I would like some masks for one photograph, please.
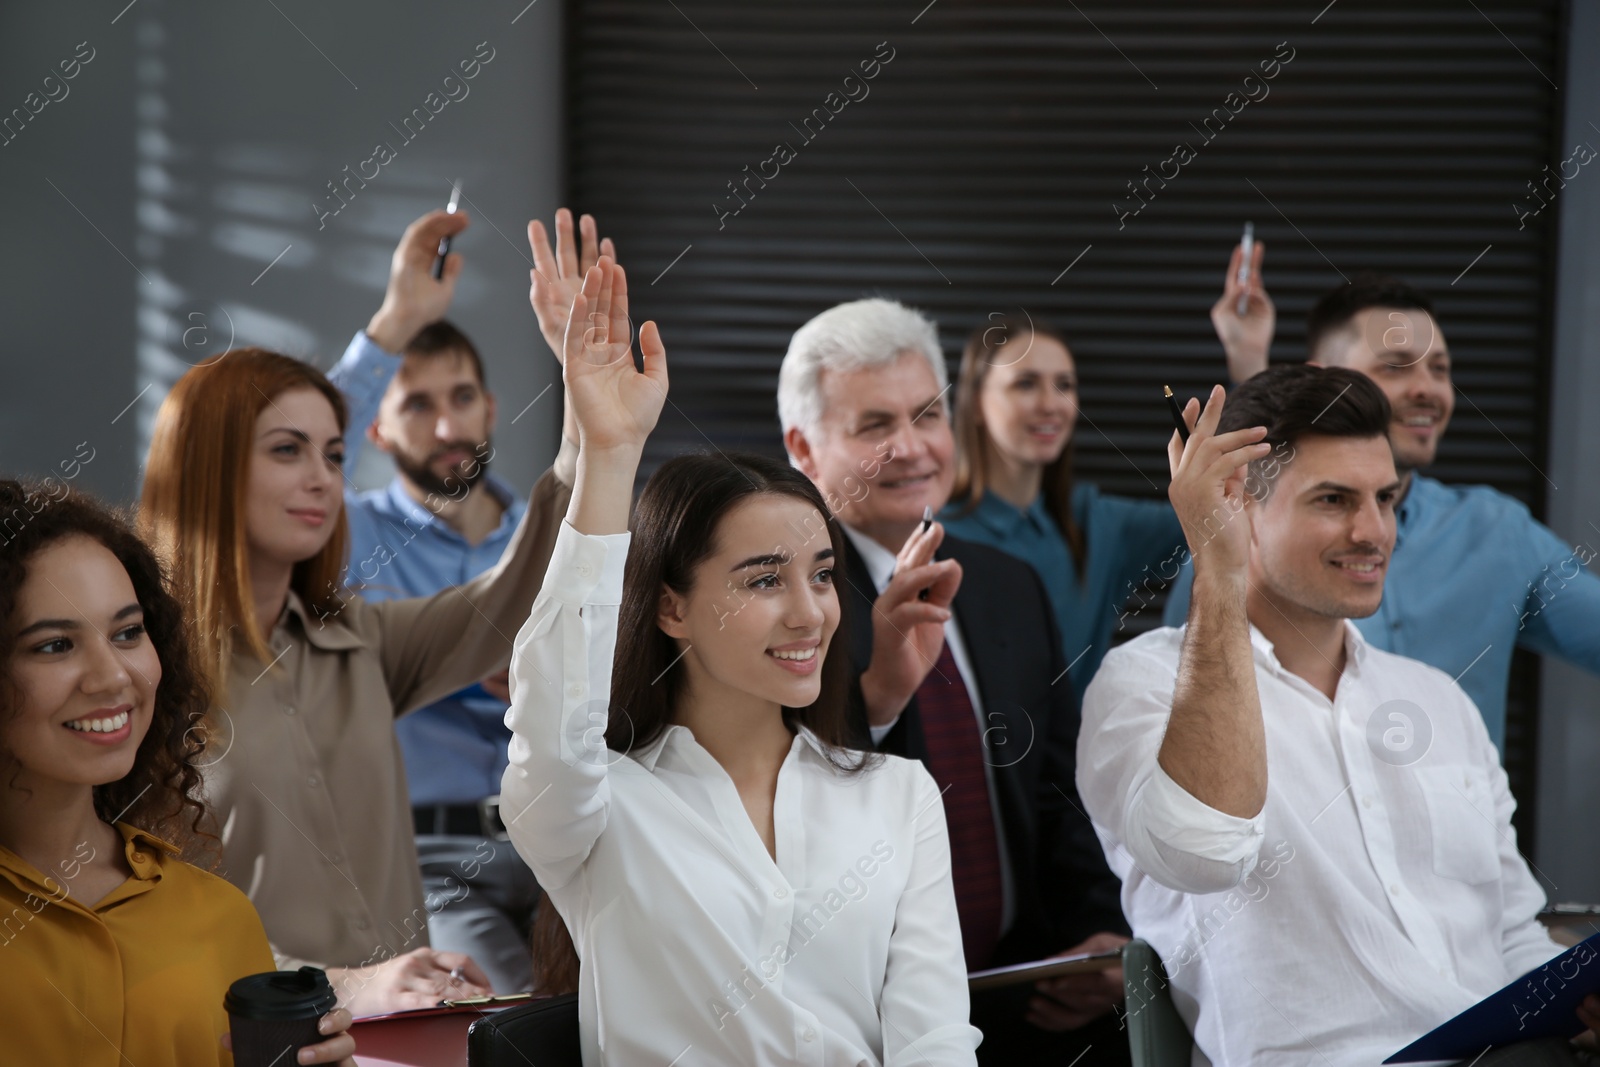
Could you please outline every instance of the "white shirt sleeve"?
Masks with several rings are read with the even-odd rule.
[[[355,472],[358,458],[366,445],[366,433],[369,426],[377,417],[383,396],[402,363],[402,357],[384,350],[362,330],[356,333],[338,363],[328,371],[327,377],[344,395],[348,408],[345,436],[345,471]]]
[[[1117,648],[1109,652],[1085,694],[1078,744],[1077,787],[1106,848],[1112,868],[1127,881],[1127,862],[1117,863],[1118,845],[1144,874],[1173,890],[1199,894],[1223,892],[1238,884],[1256,864],[1264,836],[1264,814],[1245,820],[1205,805],[1177,784],[1159,765],[1158,754],[1171,713],[1176,665],[1135,649]]]
[[[941,793],[928,771],[920,763],[915,765],[914,851],[907,883],[897,903],[879,1006],[883,1027],[884,1067],[972,1065],[980,1033],[968,1023],[970,1008],[962,943],[958,935],[959,925],[951,871],[951,853]]]
[[[629,534],[583,535],[563,520],[540,593],[515,642],[510,669],[511,703],[504,720],[512,732],[508,767],[503,776],[500,810],[513,844],[545,889],[561,888],[579,871],[606,824],[610,795],[605,769],[613,758],[603,740],[608,719],[612,667]]]

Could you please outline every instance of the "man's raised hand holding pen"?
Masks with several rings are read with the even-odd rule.
[[[937,661],[945,640],[944,625],[953,615],[952,603],[962,579],[961,565],[955,559],[935,560],[934,555],[944,538],[944,527],[925,510],[924,519],[900,549],[891,579],[873,603],[873,645],[870,667],[861,675],[860,684],[870,726],[893,724]]]
[[[1247,263],[1243,242],[1234,248],[1224,280],[1224,291],[1211,309],[1210,317],[1226,355],[1231,381],[1241,382],[1265,369],[1275,329],[1275,307],[1262,282],[1261,271],[1265,250],[1264,242],[1253,240]]]
[[[1207,806],[1240,818],[1251,818],[1261,811],[1266,799],[1267,771],[1264,723],[1256,685],[1246,600],[1250,584],[1251,520],[1246,511],[1245,481],[1249,463],[1270,453],[1264,426],[1216,434],[1226,397],[1222,386],[1215,386],[1204,408],[1193,398],[1183,408],[1192,434],[1185,444],[1175,430],[1167,444],[1172,477],[1168,494],[1192,551],[1195,577],[1170,718],[1158,755],[1160,766],[1175,783]]]
[[[400,354],[422,328],[444,317],[452,303],[456,282],[465,264],[461,254],[452,252],[445,257],[442,276],[435,278],[433,271],[440,242],[465,230],[471,222],[465,211],[447,212],[441,209],[422,216],[409,225],[392,255],[390,273],[383,302],[366,327],[367,336],[387,353]]]

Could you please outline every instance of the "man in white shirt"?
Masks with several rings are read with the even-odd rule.
[[[1078,787],[1114,870],[1122,877],[1124,911],[1166,962],[1177,1007],[1195,1035],[1198,1052],[1215,1064],[1374,1064],[1561,951],[1536,920],[1546,898],[1517,849],[1506,777],[1478,711],[1451,677],[1430,666],[1371,647],[1349,621],[1376,611],[1395,537],[1394,502],[1400,487],[1387,439],[1389,403],[1369,378],[1345,369],[1285,365],[1261,373],[1226,399],[1215,389],[1186,444],[1173,437],[1171,497],[1194,553],[1196,582],[1186,627],[1156,630],[1112,651],[1086,692],[1078,750]],[[1560,1040],[1495,1049],[1476,1063],[1574,1063],[1571,1046]],[[1600,1024],[1600,997],[1590,997],[1578,1015],[1585,1026]]]

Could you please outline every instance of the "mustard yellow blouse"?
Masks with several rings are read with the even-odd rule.
[[[274,961],[260,919],[244,894],[226,881],[183,862],[170,844],[125,823],[117,823],[132,876],[91,908],[70,897],[71,867],[48,875],[0,846],[0,1043],[6,1063],[117,1067],[166,1064],[231,1066],[232,1058],[219,1043],[229,1024],[222,1000],[229,984],[245,975],[274,969]]]

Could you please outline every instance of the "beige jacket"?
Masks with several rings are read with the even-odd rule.
[[[230,665],[226,705],[216,709],[207,739],[206,794],[222,834],[221,874],[247,894],[259,912],[280,967],[367,965],[428,944],[427,923],[403,762],[393,726],[396,716],[421,708],[508,665],[514,639],[539,591],[572,491],[551,469],[535,485],[524,520],[496,566],[470,582],[427,597],[374,603],[347,592],[338,611],[319,618],[293,592],[269,639],[275,662],[266,665],[247,653],[235,653]]]

